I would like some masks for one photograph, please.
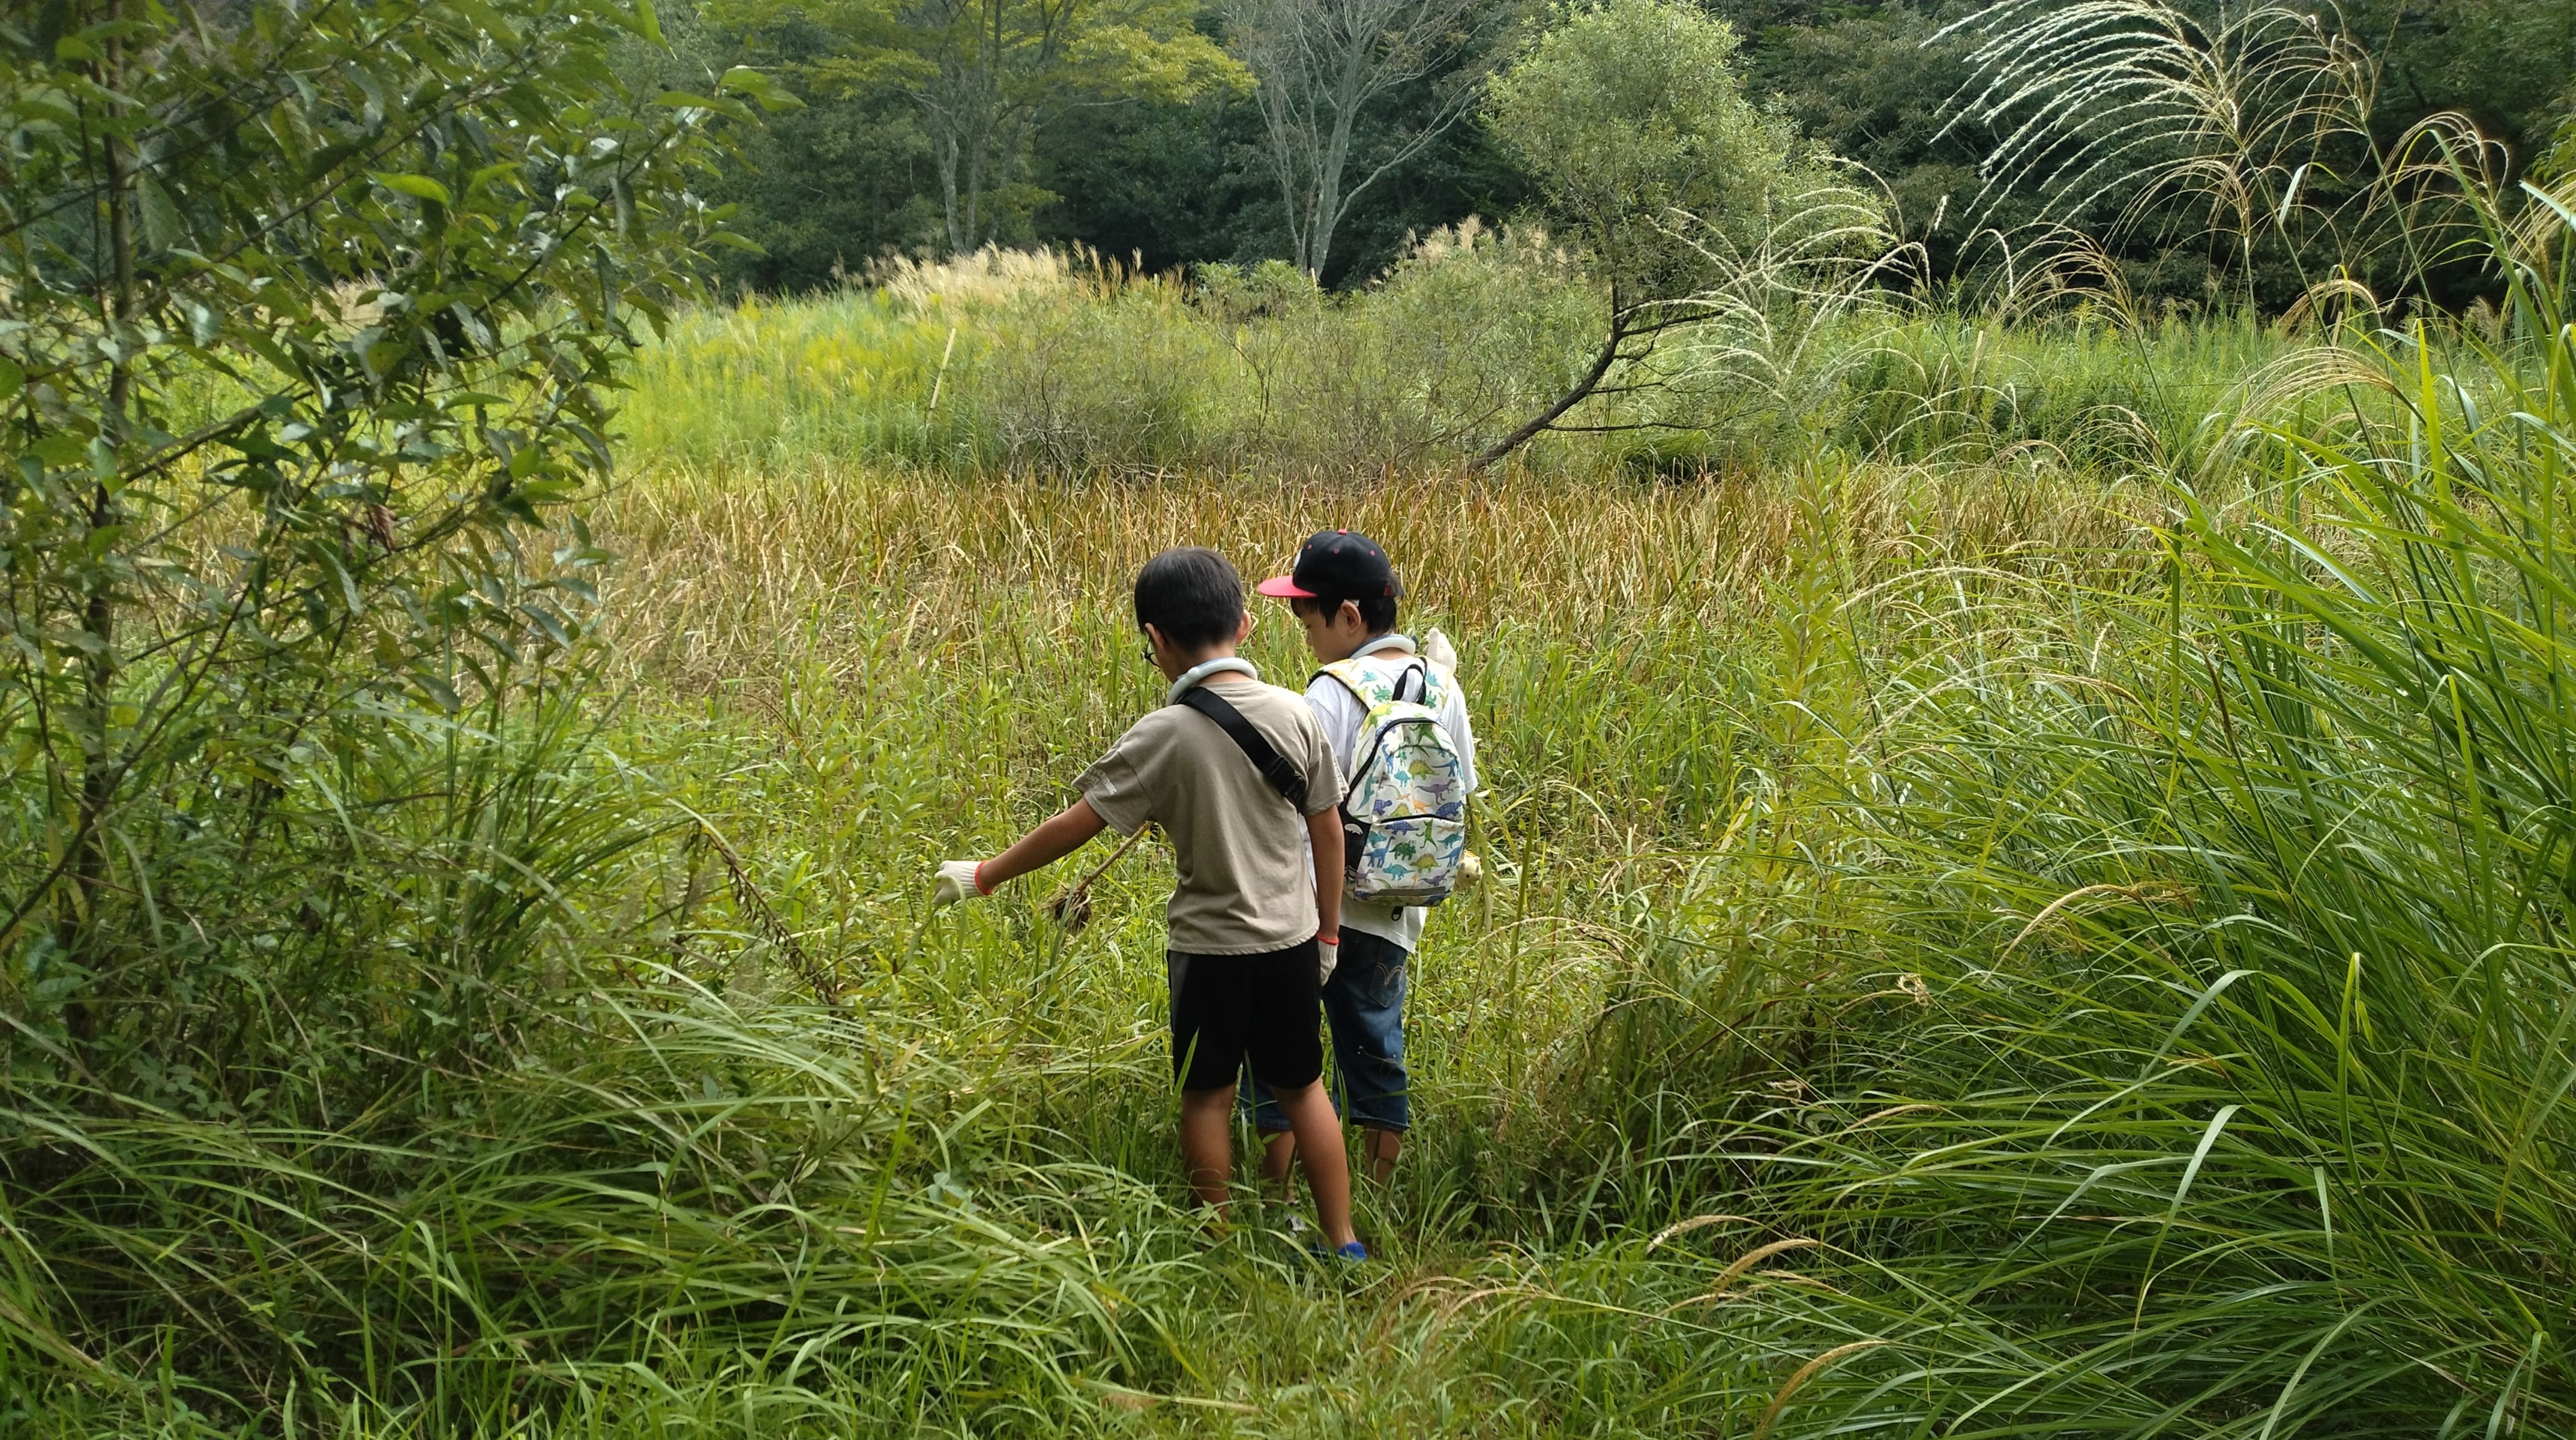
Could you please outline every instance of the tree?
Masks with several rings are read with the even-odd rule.
[[[1247,212],[1264,212],[1269,183],[1258,167],[1238,163],[1250,155],[1257,123],[1249,100],[1227,91],[1183,102],[1149,101],[1091,109],[1040,129],[1032,148],[1032,175],[1059,198],[1036,217],[1040,243],[1082,245],[1157,273],[1199,261],[1225,259],[1238,249],[1236,234]]]
[[[1478,457],[1482,469],[1560,421],[1622,368],[1641,365],[1667,331],[1713,319],[1741,304],[1740,295],[1715,296],[1737,258],[1787,256],[1787,265],[1876,242],[1879,206],[1844,180],[1833,158],[1802,143],[1792,123],[1759,110],[1744,97],[1734,69],[1739,40],[1731,27],[1681,0],[1605,0],[1567,6],[1489,85],[1484,119],[1529,173],[1543,198],[1538,210],[1562,238],[1575,242],[1605,299],[1606,329],[1592,362],[1568,392]]]
[[[1295,264],[1320,281],[1336,231],[1362,195],[1422,152],[1473,108],[1485,67],[1483,51],[1502,9],[1490,0],[1230,0],[1225,9],[1229,45],[1258,82],[1254,95],[1263,120],[1264,151],[1282,194]],[[1429,79],[1440,83],[1436,101],[1402,123],[1365,131],[1362,120],[1392,97]]]
[[[163,1042],[212,954],[256,928],[253,863],[323,931],[333,892],[293,866],[278,802],[311,768],[364,749],[387,727],[452,713],[564,648],[579,625],[588,543],[571,544],[550,568],[521,555],[521,537],[606,473],[617,367],[688,279],[719,219],[688,191],[711,170],[710,124],[748,113],[740,98],[628,93],[609,64],[615,37],[660,42],[643,0],[344,0],[308,6],[69,1],[0,24],[0,474],[6,474],[7,595],[0,714],[12,755],[0,849],[0,929],[17,1034],[44,1037],[84,1077],[108,1074],[99,1057]],[[249,957],[292,953],[293,929],[214,967],[239,979]]]
[[[1748,88],[1768,96],[1812,140],[1853,161],[1887,186],[1905,237],[1928,247],[1927,267],[1935,276],[1951,273],[1972,227],[1967,223],[1981,186],[1976,166],[1994,140],[1978,126],[1949,124],[1950,101],[1974,74],[1964,60],[1969,45],[1958,37],[1938,38],[1939,26],[1928,12],[1911,6],[1890,6],[1848,14],[1836,13],[1805,24],[1778,24],[1756,31],[1744,54]]]
[[[921,114],[939,187],[943,235],[950,253],[965,253],[999,237],[1005,218],[1023,217],[1050,197],[1023,179],[1024,162],[1034,130],[1058,110],[1138,98],[1184,99],[1210,89],[1244,84],[1242,70],[1193,25],[1198,7],[1186,0],[723,0],[714,0],[708,17],[731,28],[753,30],[797,21],[819,27],[835,39],[827,53],[796,66],[819,91],[852,95],[891,89],[908,96]]]
[[[1038,239],[1085,244],[1108,256],[1138,255],[1148,272],[1215,260],[1247,265],[1292,254],[1279,185],[1265,158],[1261,107],[1251,95],[1225,91],[1183,102],[1139,101],[1063,114],[1039,132],[1032,149],[1031,176],[1059,197],[1035,217]],[[1455,124],[1376,184],[1335,230],[1321,284],[1377,275],[1412,252],[1420,237],[1475,216],[1512,215],[1530,199],[1519,171],[1480,124]],[[1432,77],[1393,95],[1355,128],[1354,150],[1371,147],[1382,131],[1411,126],[1450,97],[1444,77]]]
[[[2482,131],[2511,145],[2519,156],[2534,158],[2550,144],[2570,77],[2576,75],[2576,0],[2350,0],[2339,8],[2347,35],[2376,52],[2381,62],[2375,115],[2383,140],[2430,115],[2453,109],[2470,114]]]
[[[2005,0],[1960,23],[1983,40],[1971,57],[1979,78],[1963,90],[1959,114],[2004,136],[1982,164],[1996,194],[2024,191],[2069,223],[2116,205],[2105,235],[2114,242],[2134,234],[2210,242],[2216,263],[2232,268],[2247,300],[2255,298],[2257,246],[2273,239],[2296,261],[2300,240],[2292,223],[2334,179],[2337,146],[2368,141],[2372,64],[2368,54],[2313,13],[2274,3],[2227,10],[2212,24],[2162,0],[2087,0],[2074,4]]]
[[[654,0],[665,46],[628,41],[615,57],[620,80],[641,94],[705,90],[736,62],[748,62],[775,76],[779,93],[796,101],[731,136],[729,164],[703,184],[708,199],[733,207],[727,229],[751,243],[729,247],[716,257],[715,277],[729,287],[765,293],[827,289],[881,253],[926,250],[943,242],[927,137],[911,98],[893,89],[852,93],[837,85],[820,90],[810,83],[807,64],[830,53],[836,38],[798,17],[750,35],[728,34],[710,25],[697,0]]]

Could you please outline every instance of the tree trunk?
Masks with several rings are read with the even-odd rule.
[[[1309,229],[1306,267],[1311,278],[1320,286],[1332,239],[1344,202],[1341,189],[1357,112],[1361,106],[1374,34],[1355,29],[1344,55],[1337,88],[1333,129],[1317,161],[1314,209]]]
[[[958,188],[958,142],[952,122],[934,116],[934,159],[941,186],[944,223],[950,254],[963,253],[960,223]]]
[[[1609,334],[1590,369],[1566,394],[1470,463],[1469,474],[1479,474],[1546,429],[1597,389],[1618,357],[1620,348],[1628,332],[1625,318],[1614,302]]]
[[[974,71],[970,72],[971,118],[965,130],[971,143],[966,157],[967,189],[965,227],[967,252],[983,245],[986,236],[982,202],[990,169],[1000,101],[1001,67],[1004,58],[1003,7],[999,0],[989,0],[983,7],[984,23],[979,27]]]
[[[1303,270],[1306,251],[1306,228],[1300,221],[1305,208],[1298,189],[1299,169],[1290,120],[1273,110],[1278,103],[1257,89],[1256,96],[1262,101],[1266,143],[1274,177],[1278,183],[1283,204],[1282,213],[1290,232],[1291,260]]]
[[[1293,263],[1319,283],[1331,259],[1340,222],[1365,191],[1410,160],[1470,109],[1478,87],[1462,73],[1429,117],[1411,128],[1396,125],[1382,143],[1363,143],[1357,120],[1380,99],[1474,57],[1481,21],[1474,16],[1489,0],[1223,0],[1230,46],[1253,72],[1264,125],[1264,146],[1281,189]]]
[[[84,641],[81,700],[76,718],[82,770],[66,906],[58,926],[58,941],[77,962],[93,962],[99,941],[98,911],[109,868],[106,814],[117,787],[112,725],[117,667],[115,649],[116,596],[105,555],[95,555],[85,582],[80,628]],[[105,309],[122,357],[133,308],[134,268],[131,204],[131,158],[125,138],[111,124],[103,142],[106,218],[111,267]],[[110,367],[108,438],[121,450],[131,434],[132,377],[129,362],[121,358]],[[94,490],[86,519],[92,536],[117,523],[121,507],[110,485],[102,481]],[[111,94],[122,94],[124,47],[121,37],[108,39],[98,70],[100,85]],[[93,990],[68,1015],[74,1037],[86,1045],[97,1036],[99,999]],[[122,19],[123,0],[111,0],[106,13],[110,26]]]

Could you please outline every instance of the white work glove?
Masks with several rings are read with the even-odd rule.
[[[967,860],[943,861],[937,868],[934,886],[934,905],[944,906],[986,894],[978,883],[979,862]]]
[[[1460,661],[1453,644],[1441,629],[1434,628],[1427,632],[1420,647],[1420,653],[1425,660],[1446,672],[1454,674]]]
[[[1329,981],[1338,964],[1338,940],[1325,940],[1318,936],[1319,955],[1318,978],[1319,987]]]

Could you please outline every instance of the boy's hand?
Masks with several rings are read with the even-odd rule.
[[[1338,959],[1338,936],[1328,939],[1318,936],[1319,961],[1318,974],[1319,987],[1330,980],[1337,967]]]
[[[1460,661],[1453,644],[1441,630],[1434,628],[1426,634],[1420,652],[1424,659],[1443,670],[1454,674]]]
[[[979,880],[980,862],[965,860],[953,860],[941,863],[937,868],[934,886],[934,905],[942,906],[957,903],[964,899],[989,894]]]

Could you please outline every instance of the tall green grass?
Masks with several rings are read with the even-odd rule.
[[[2348,438],[2275,431],[2281,450],[2250,491],[2180,491],[2158,586],[2074,593],[2051,614],[1920,614],[1941,644],[1878,678],[1869,693],[1898,719],[1863,743],[1887,748],[1839,807],[1862,835],[1874,942],[1922,960],[1924,1023],[1842,1047],[1826,1083],[1739,1152],[1798,1229],[1844,1259],[1831,1274],[1856,1300],[1813,1305],[1815,1353],[1850,1346],[1795,1399],[1815,1426],[1931,1425],[1949,1434],[2493,1434],[2564,1429],[2576,1399],[2566,1275],[2576,1197],[2564,1184],[2576,1051],[2564,926],[2568,524],[2561,470],[2576,423],[2570,348],[2549,306],[2525,296],[2534,343],[2460,374],[2399,337],[2375,358],[2399,418]]]
[[[1634,582],[1622,535],[1646,534],[1666,604],[1604,610],[1582,644],[1469,677],[1500,702],[1505,858],[1534,869],[1573,851],[1592,872],[1541,912],[1609,948],[1583,1001],[1549,1022],[1544,1084],[1515,1069],[1530,1040],[1436,1052],[1426,1074],[1495,1076],[1432,1102],[1496,1137],[1528,1124],[1519,1094],[1551,1108],[1542,1142],[1442,1177],[1483,1257],[1452,1262],[1394,1315],[1428,1389],[1478,1376],[1531,1401],[1529,1427],[1717,1423],[1774,1431],[1936,1427],[1944,1433],[2462,1434],[2557,1428],[2576,1397],[2564,1352],[2570,999],[2562,926],[2566,505],[2558,470],[2576,424],[2562,339],[2491,352],[2393,335],[2376,351],[2339,350],[2277,414],[2327,416],[2305,429],[2218,412],[2175,470],[2165,524],[1981,544],[1973,527],[1910,537],[1942,504],[1930,474],[1898,472],[1899,524],[1873,525],[1889,476],[1822,466],[1761,494],[1711,548],[1739,560],[1695,569],[1629,501],[1598,498],[1592,526],[1520,507],[1507,523]],[[1522,589],[1513,546],[1474,514],[1395,488],[1318,506],[1498,569],[1428,598],[1445,621],[1511,655],[1514,613],[1581,617],[1601,588],[1576,572]],[[1267,498],[1156,487],[1030,506],[1063,534],[1015,530],[987,564],[1049,576],[1065,534],[1093,544],[1141,510],[1152,528],[1097,569],[1088,606],[1109,610],[1123,565],[1166,535],[1297,529]],[[1682,809],[1633,809],[1658,758],[1724,758],[1726,782]],[[1549,758],[1602,747],[1633,760],[1622,801],[1545,778]],[[1670,678],[1632,657],[1595,671],[1576,656],[1625,657],[1632,624],[1664,655],[1686,634],[1724,642]],[[1701,717],[1679,742],[1598,729],[1585,695],[1622,723]],[[1474,996],[1428,992],[1419,1014],[1432,1035]],[[1990,516],[2010,513],[2011,482],[1989,471],[1974,482]],[[1568,1400],[1558,1362],[1600,1384],[1598,1409]],[[1505,987],[1562,991],[1579,972],[1551,966]],[[2035,491],[2026,525],[2073,495]],[[1472,944],[1515,954],[1511,929]],[[988,492],[949,506],[1017,508]]]
[[[926,473],[901,439],[796,439],[793,455],[647,386],[636,424],[670,427],[653,462],[589,517],[631,557],[605,589],[588,680],[517,689],[460,720],[401,710],[328,734],[270,796],[276,850],[205,856],[253,881],[236,910],[163,900],[167,944],[204,946],[215,983],[132,1018],[134,1065],[109,1077],[63,1064],[41,966],[12,971],[0,1138],[0,1406],[33,1434],[1676,1434],[2506,1435],[2568,1428],[2571,1125],[2567,649],[2576,351],[2537,290],[2495,347],[2415,334],[2288,343],[2261,329],[2002,333],[1976,386],[2063,383],[1970,434],[1922,435],[1901,385],[1982,336],[1927,320],[1887,341],[1878,437],[1695,483],[1587,472],[1105,476],[1075,459]],[[1438,915],[1412,975],[1418,1130],[1396,1184],[1362,1197],[1372,1268],[1315,1269],[1254,1190],[1223,1236],[1184,1208],[1160,1038],[1160,853],[1112,872],[1081,935],[1046,922],[1044,882],[934,915],[920,883],[938,858],[986,852],[1063,802],[1071,775],[1157,695],[1121,616],[1135,564],[1184,538],[1264,569],[1328,522],[1378,534],[1406,566],[1412,616],[1458,637],[1491,784],[1478,824],[1494,880]],[[784,359],[725,378],[758,424],[834,413]],[[830,332],[817,307],[731,316],[743,365]],[[1305,669],[1286,616],[1266,611],[1252,653],[1274,679]],[[2142,416],[2148,439],[2087,450],[2088,415]]]
[[[2246,316],[2173,317],[2145,326],[2106,311],[2080,310],[2041,324],[1998,324],[1955,315],[1925,315],[1890,329],[1871,343],[1845,383],[1850,400],[1840,428],[1856,451],[1911,462],[2043,463],[2090,471],[2153,473],[2160,467],[2187,468],[2270,398],[2261,392],[2265,374],[2320,348],[2319,343]]]

